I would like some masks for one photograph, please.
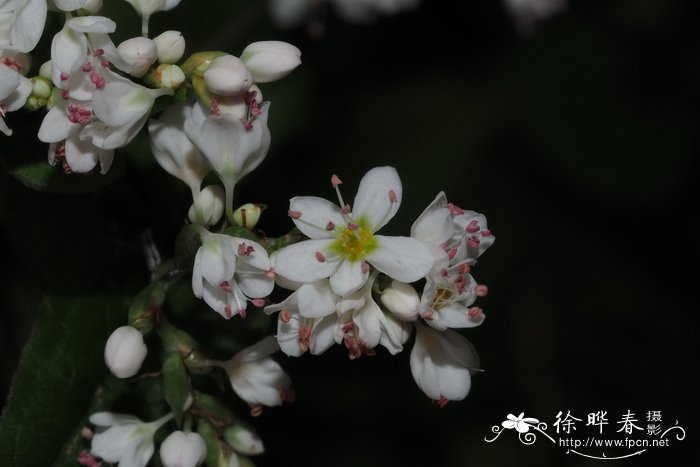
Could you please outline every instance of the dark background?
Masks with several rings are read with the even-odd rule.
[[[152,17],[152,31],[183,29],[190,52],[214,47],[238,54],[248,42],[272,38],[290,41],[302,50],[303,65],[288,78],[262,87],[271,107],[272,149],[264,164],[240,184],[240,200],[269,204],[260,228],[275,236],[292,227],[285,215],[288,198],[297,194],[333,197],[328,178],[335,172],[344,180],[345,196],[351,199],[361,176],[374,165],[395,165],[404,181],[404,204],[385,232],[402,234],[441,189],[455,205],[485,213],[497,239],[472,272],[491,292],[479,302],[488,316],[483,326],[463,331],[479,352],[484,372],[474,377],[469,398],[438,409],[415,385],[408,365],[409,349],[394,358],[381,349],[375,357],[349,362],[339,345],[320,357],[279,358],[293,379],[299,399],[292,405],[268,410],[255,423],[268,449],[257,465],[355,466],[406,465],[597,465],[600,461],[575,456],[541,438],[532,446],[523,446],[510,431],[491,444],[483,440],[510,413],[534,417],[551,424],[560,410],[584,419],[589,412],[608,410],[611,438],[623,413],[632,410],[643,425],[646,411],[662,410],[664,428],[677,422],[686,429],[687,437],[615,465],[695,465],[697,454],[696,322],[700,224],[696,130],[700,65],[697,6],[695,1],[633,0],[571,2],[569,10],[539,24],[533,35],[521,36],[499,1],[424,1],[418,10],[365,25],[348,25],[327,11],[323,38],[308,37],[304,28],[281,31],[268,24],[261,2],[243,12],[246,2],[233,2],[226,12],[221,2],[201,0],[195,13],[184,0],[179,9]],[[78,293],[106,286],[141,287],[147,275],[138,251],[137,232],[149,226],[167,255],[187,204],[187,192],[155,167],[149,156],[126,155],[128,178],[90,195],[37,195],[2,175],[0,267],[5,278],[0,284],[0,400],[4,399],[23,344],[36,317],[36,303],[46,293]],[[124,235],[122,249],[90,269],[81,263],[69,264],[76,225],[64,220],[86,203],[103,207],[100,219],[81,219],[88,227],[97,223]],[[37,237],[64,238],[49,249],[27,243],[28,231]],[[119,9],[139,29],[131,12],[108,2],[108,16]],[[49,217],[30,208],[50,205]],[[580,439],[594,433],[579,425]],[[32,205],[23,212],[14,202]],[[605,451],[609,457],[630,451]]]

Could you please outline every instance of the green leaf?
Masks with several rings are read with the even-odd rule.
[[[109,334],[124,320],[127,303],[117,296],[102,294],[75,299],[54,297],[44,298],[40,315],[24,352],[0,421],[0,465],[51,465],[60,455],[77,456],[77,452],[66,454],[62,449],[82,426],[96,388],[108,373],[103,358],[104,345]]]

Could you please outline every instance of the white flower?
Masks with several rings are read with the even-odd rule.
[[[148,36],[148,22],[151,15],[160,11],[167,11],[173,8],[179,4],[181,0],[125,0],[130,4],[131,4],[136,11],[142,18],[142,36]]]
[[[265,307],[265,313],[269,314],[279,311],[277,332],[276,336],[280,349],[289,356],[299,356],[308,351],[314,355],[318,355],[326,351],[335,341],[334,333],[336,322],[336,316],[330,315],[314,318],[302,316],[298,302],[301,290],[300,288],[280,303]],[[335,312],[335,302],[331,309]]]
[[[112,373],[119,378],[128,378],[135,375],[139,370],[147,354],[147,348],[144,343],[142,333],[132,326],[123,326],[116,329],[110,336],[107,341],[104,352],[104,356],[106,364]]]
[[[233,216],[233,192],[236,183],[260,164],[266,155],[270,144],[270,132],[267,126],[269,104],[265,103],[258,109],[259,113],[253,121],[245,122],[233,115],[226,113],[209,113],[199,104],[195,105],[191,115],[185,122],[185,133],[194,145],[205,158],[223,183],[226,191],[226,212],[230,221]]]
[[[310,239],[284,248],[276,253],[275,271],[290,280],[302,283],[312,282],[329,277],[331,289],[340,296],[345,296],[361,288],[368,279],[370,264],[383,273],[402,282],[413,282],[425,276],[433,265],[433,258],[429,250],[421,241],[406,237],[394,237],[375,235],[395,214],[401,202],[402,190],[401,182],[395,169],[391,167],[378,167],[369,171],[362,179],[352,209],[344,203],[338,190],[340,207],[318,197],[295,197],[290,200],[290,214],[296,226]],[[341,182],[335,175],[331,180],[336,189]]]
[[[248,299],[260,299],[269,295],[274,287],[274,280],[269,273],[271,266],[269,258],[264,248],[255,242],[222,234],[216,234],[204,232],[202,238],[202,245],[196,253],[193,269],[192,284],[194,294],[199,298],[203,298],[208,305],[227,320],[238,313],[245,317]]]
[[[430,398],[437,401],[442,406],[451,400],[456,401],[464,399],[468,395],[471,385],[471,374],[475,372],[479,365],[478,357],[472,345],[463,337],[450,329],[440,332],[416,322],[417,335],[410,357],[410,366],[414,379],[421,390]]]
[[[204,439],[198,434],[193,432],[186,434],[181,431],[175,431],[168,436],[163,442],[160,447],[160,455],[162,462],[165,467],[194,467],[202,464],[206,458],[207,450]]]
[[[507,429],[511,429],[515,428],[519,433],[527,433],[531,425],[539,423],[539,420],[535,418],[524,417],[524,412],[521,412],[517,418],[512,414],[508,414],[507,417],[508,420],[502,422],[502,426]]]
[[[290,378],[274,360],[268,356],[280,349],[273,336],[268,336],[259,342],[238,352],[233,358],[225,362],[214,362],[219,366],[223,367],[226,371],[233,389],[239,397],[253,407],[261,405],[270,406],[281,405],[286,399],[291,382]]]
[[[202,180],[211,171],[211,167],[190,141],[183,131],[186,119],[191,115],[192,105],[184,102],[168,106],[158,120],[150,120],[148,126],[152,151],[159,165],[169,173],[186,183],[192,192],[193,199],[197,197],[200,191]]]
[[[301,52],[298,48],[288,43],[280,41],[260,41],[248,45],[241,54],[240,59],[245,65],[252,75],[255,81],[259,83],[271,82],[279,79],[291,73],[295,68],[301,64],[300,58]]]
[[[25,103],[32,90],[32,85],[30,80],[20,74],[16,69],[6,65],[0,62],[0,131],[9,136],[12,132],[7,125],[4,120],[6,113],[16,110],[22,107]]]
[[[90,422],[98,427],[98,432],[92,437],[91,453],[109,463],[119,463],[120,467],[146,467],[155,450],[153,438],[156,431],[173,417],[172,412],[157,420],[147,424],[134,416],[108,412],[98,412],[89,417]]]
[[[47,13],[47,4],[45,0],[0,0],[0,52],[4,50],[22,52],[28,52],[34,49],[42,35]]]

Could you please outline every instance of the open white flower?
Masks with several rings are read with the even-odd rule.
[[[4,120],[6,113],[16,110],[22,107],[31,93],[32,87],[30,80],[20,74],[16,69],[6,65],[0,62],[0,131],[9,136],[13,133],[7,125]]]
[[[225,369],[233,389],[239,397],[253,407],[260,406],[275,406],[280,405],[286,400],[291,383],[290,378],[270,356],[279,349],[277,342],[273,336],[268,336],[257,343],[240,351],[231,359],[225,362],[213,362]]]
[[[109,463],[119,463],[120,467],[143,467],[147,465],[155,450],[153,440],[155,432],[172,418],[174,414],[170,413],[155,421],[147,423],[133,416],[129,415],[107,412],[100,412],[89,416],[90,423],[97,426],[97,433],[92,437],[91,453]]]
[[[433,256],[422,242],[412,238],[375,235],[395,214],[401,202],[402,186],[396,170],[391,167],[378,167],[369,171],[362,179],[352,209],[344,203],[338,189],[340,181],[335,175],[331,182],[338,192],[340,207],[318,197],[295,197],[290,200],[290,214],[296,226],[311,239],[286,247],[276,253],[275,272],[290,280],[302,283],[312,282],[329,277],[331,289],[340,296],[345,296],[361,288],[369,277],[369,265],[393,278],[403,282],[413,282],[425,276],[433,265]]]
[[[416,326],[417,331],[416,338],[410,357],[410,366],[414,379],[421,390],[430,398],[437,401],[443,407],[449,400],[456,401],[464,399],[468,395],[471,385],[471,375],[476,372],[479,365],[479,359],[471,343],[455,331],[447,330],[440,332],[424,325],[417,321]]]
[[[193,268],[192,285],[195,296],[203,298],[208,305],[226,319],[238,314],[245,317],[248,301],[263,298],[270,294],[274,287],[274,280],[269,273],[271,265],[268,255],[264,248],[256,242],[227,235],[203,232],[202,243],[196,254]]]

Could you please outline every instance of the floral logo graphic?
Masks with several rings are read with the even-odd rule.
[[[492,432],[496,434],[492,439],[484,438],[486,442],[494,442],[504,431],[504,429],[508,430],[515,429],[518,433],[518,437],[523,444],[529,445],[534,444],[537,438],[537,434],[530,432],[530,428],[532,428],[545,436],[554,443],[557,442],[545,432],[547,428],[547,424],[535,418],[525,417],[522,411],[517,417],[512,414],[507,414],[507,420],[503,421],[500,427],[497,425],[492,426]]]

